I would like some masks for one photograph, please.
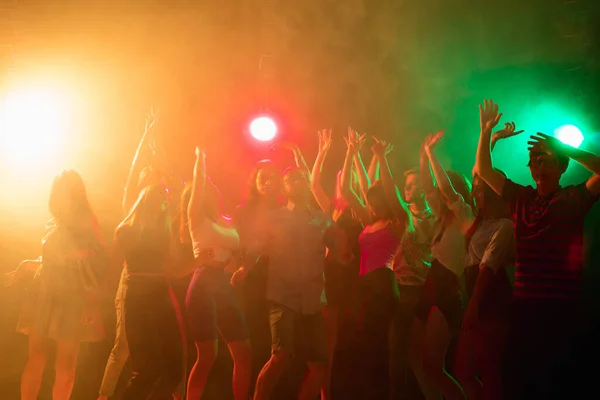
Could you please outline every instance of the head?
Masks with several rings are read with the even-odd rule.
[[[155,230],[159,233],[170,235],[171,225],[172,202],[171,195],[167,186],[162,184],[153,184],[142,189],[136,202],[133,206],[129,214],[120,225],[120,227],[124,225],[132,226],[136,225],[151,230]]]
[[[393,211],[387,199],[382,182],[378,180],[371,185],[366,194],[366,201],[369,211],[375,220],[380,220],[391,219],[393,216]]]
[[[565,156],[553,155],[537,152],[530,152],[528,166],[530,169],[532,177],[538,187],[546,187],[552,189],[559,186],[559,182],[562,175],[567,169],[569,164],[569,158]]]
[[[297,201],[306,201],[309,199],[310,191],[310,185],[308,177],[305,171],[297,167],[289,167],[283,172],[282,176],[283,192],[286,198]]]
[[[274,163],[270,160],[261,160],[256,165],[250,176],[248,187],[248,201],[251,202],[257,201],[263,198],[275,200],[279,194],[280,184],[280,172]]]
[[[93,212],[89,203],[85,186],[81,176],[76,172],[72,170],[62,170],[55,176],[51,189],[49,201],[49,211],[57,225],[65,226],[76,229],[83,228],[90,228],[97,231],[97,219]]]
[[[414,168],[405,172],[405,182],[404,191],[405,201],[410,204],[411,203],[417,203],[421,201],[424,202],[425,194],[421,185],[419,172],[419,168]]]
[[[506,202],[504,202],[500,196],[493,191],[482,178],[474,174],[472,188],[472,194],[474,205],[479,211],[490,215],[501,216],[508,214],[508,208]],[[496,171],[506,178],[506,174],[497,168]]]

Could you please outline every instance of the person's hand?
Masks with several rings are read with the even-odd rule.
[[[389,142],[373,137],[374,142],[376,142],[372,145],[371,149],[374,154],[375,155],[379,157],[383,157],[393,150],[393,145]]]
[[[345,141],[348,148],[348,151],[352,153],[352,154],[356,154],[358,151],[358,134],[350,127],[348,127],[348,133],[344,138]]]
[[[29,271],[32,263],[36,263],[40,264],[38,260],[26,260],[21,262],[18,267],[14,270],[5,274],[3,282],[4,287],[9,287],[18,284],[21,280],[25,278],[29,275]]]
[[[502,114],[498,112],[498,105],[491,100],[484,100],[483,106],[479,104],[480,118],[480,127],[483,132],[491,133],[493,128],[497,125],[502,115]]]
[[[332,141],[332,130],[323,129],[319,131],[318,130],[319,148],[319,153],[326,153],[330,148]]]
[[[394,149],[394,145],[391,143],[387,143],[387,146],[385,152],[385,156],[387,156],[392,153]]]
[[[145,126],[145,131],[148,132],[155,126],[158,121],[159,117],[159,113],[160,111],[159,109],[155,109],[152,106],[149,112],[146,117]]]
[[[529,136],[531,140],[527,142],[529,151],[534,152],[545,153],[549,155],[561,155],[568,156],[568,151],[570,147],[554,137],[549,136],[543,133],[538,133],[535,135]]]
[[[430,152],[439,142],[442,138],[445,132],[444,130],[441,130],[436,133],[427,135],[423,143],[423,148],[426,153]]]
[[[463,316],[462,327],[464,330],[471,331],[477,326],[479,319],[479,310],[477,306],[471,301],[467,307]]]
[[[352,142],[357,151],[360,151],[363,146],[366,142],[366,135],[364,132],[361,136],[357,131],[355,131],[350,127],[348,127],[348,140]]]
[[[504,129],[499,130],[493,133],[492,136],[492,141],[494,142],[521,134],[524,130],[515,131],[516,128],[514,122],[506,122],[505,125]]]
[[[237,270],[232,276],[230,280],[230,284],[235,287],[235,286],[241,282],[246,278],[248,274],[248,270],[244,267],[243,266]]]
[[[195,154],[197,158],[201,158],[205,159],[206,158],[206,154],[204,150],[197,146],[195,149]]]

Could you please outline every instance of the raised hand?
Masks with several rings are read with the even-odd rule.
[[[441,140],[445,132],[444,130],[440,130],[434,134],[428,134],[423,143],[423,149],[426,153],[427,152],[433,149],[437,143]]]
[[[481,130],[487,132],[491,132],[493,128],[497,125],[502,115],[502,114],[498,112],[498,105],[491,100],[484,100],[483,106],[479,104],[480,116],[480,126]]]
[[[515,131],[516,128],[514,122],[506,122],[505,125],[504,129],[499,130],[493,133],[492,138],[493,141],[497,141],[503,139],[504,139],[518,135],[524,132],[524,130]]]
[[[527,142],[529,151],[536,152],[545,153],[551,155],[567,155],[568,150],[570,146],[566,145],[559,140],[553,137],[547,135],[539,132],[535,135],[530,136],[531,140]]]
[[[323,129],[319,131],[318,130],[319,146],[319,153],[323,153],[327,152],[330,148],[332,141],[332,130]]]
[[[205,159],[206,158],[206,154],[204,150],[197,146],[195,149],[195,154],[197,158],[201,158]]]
[[[393,145],[387,141],[381,140],[373,136],[374,143],[371,148],[371,149],[376,156],[384,156],[386,155],[393,150]]]
[[[348,150],[353,152],[357,152],[358,150],[358,139],[357,141],[358,134],[350,127],[348,127],[348,131],[346,136],[344,136],[344,139],[348,147]]]
[[[147,114],[146,119],[145,127],[146,131],[148,131],[152,129],[156,124],[158,122],[160,109],[154,109],[154,107],[151,107],[150,112]]]

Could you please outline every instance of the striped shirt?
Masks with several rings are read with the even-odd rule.
[[[589,192],[585,183],[561,188],[546,196],[539,195],[533,187],[519,185],[507,179],[501,196],[509,203],[515,229],[516,253],[514,293],[516,297],[539,298],[571,298],[580,296],[583,288],[583,233],[585,216],[598,198]]]

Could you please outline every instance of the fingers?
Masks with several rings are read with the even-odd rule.
[[[539,132],[538,132],[535,134],[545,139],[548,139],[550,136],[546,134]]]

